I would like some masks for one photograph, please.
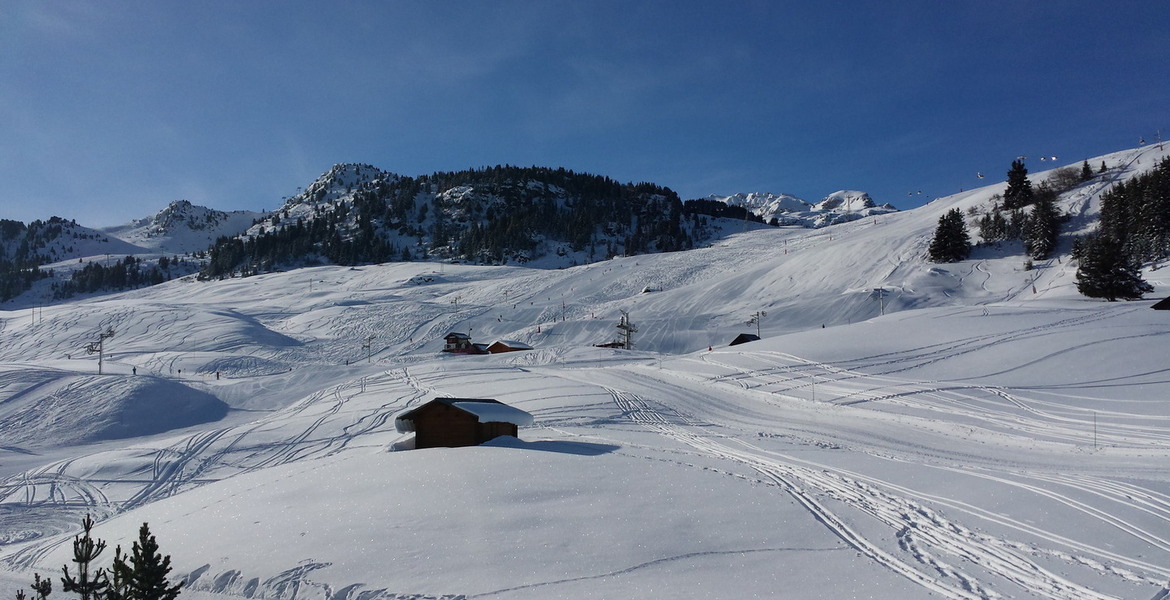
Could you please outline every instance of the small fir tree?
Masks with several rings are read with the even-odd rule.
[[[1009,223],[1000,210],[996,209],[989,214],[984,215],[978,223],[981,239],[986,243],[997,243],[1009,239]]]
[[[46,600],[51,593],[52,589],[52,582],[50,578],[42,579],[39,574],[34,574],[34,582],[31,587],[36,596],[37,600]]]
[[[63,567],[62,589],[66,592],[75,592],[79,594],[82,600],[98,600],[109,585],[105,569],[99,568],[91,574],[90,569],[93,562],[104,550],[106,546],[105,542],[101,540],[94,540],[91,536],[91,532],[94,522],[89,514],[82,520],[83,534],[76,536],[73,542],[73,560],[77,565],[77,574],[76,578],[70,575],[68,564]]]
[[[139,532],[139,539],[133,545],[127,561],[118,548],[112,569],[115,587],[123,587],[121,598],[113,598],[109,600],[173,600],[179,595],[182,583],[171,585],[166,577],[171,570],[169,555],[164,556],[160,554],[156,539],[150,532],[148,525],[144,522]]]
[[[940,217],[937,229],[928,249],[930,259],[934,262],[955,262],[963,260],[969,255],[971,247],[970,240],[961,211],[955,207]]]
[[[1007,186],[1003,195],[1005,208],[1010,210],[1029,205],[1033,200],[1033,193],[1032,185],[1027,176],[1028,172],[1022,160],[1015,160],[1007,174]]]
[[[1093,178],[1094,174],[1086,159],[1083,163],[1081,173],[1081,181],[1087,181]]]
[[[1045,197],[1038,201],[1034,207],[1031,216],[1027,219],[1024,231],[1025,248],[1031,258],[1038,260],[1046,259],[1055,248],[1059,230],[1059,212],[1051,198]]]
[[[52,586],[51,579],[41,579],[40,574],[34,574],[34,582],[31,587],[32,590],[35,595],[32,600],[46,600],[52,590]],[[16,592],[16,600],[30,600],[25,593],[23,589]]]
[[[128,570],[125,563],[125,556],[122,552],[120,546],[116,546],[115,551],[115,556],[110,570],[109,585],[104,594],[104,600],[126,600],[128,596],[128,585],[127,580]]]

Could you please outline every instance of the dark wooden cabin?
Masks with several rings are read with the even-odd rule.
[[[760,337],[754,334],[746,333],[741,333],[729,343],[729,346],[733,346],[750,342],[757,341],[761,339]]]
[[[532,414],[492,399],[450,398],[436,398],[428,403],[399,415],[395,420],[398,432],[415,432],[415,449],[439,447],[457,447],[474,446],[503,435],[518,437],[518,426],[533,424]]]

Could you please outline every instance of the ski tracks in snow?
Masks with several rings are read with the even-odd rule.
[[[373,434],[393,432],[392,416],[433,392],[404,368],[384,374],[371,384],[367,377],[335,386],[312,395],[294,405],[250,423],[193,434],[154,448],[137,448],[138,456],[117,458],[128,466],[122,478],[100,479],[74,473],[86,471],[97,456],[62,461],[0,480],[0,502],[30,506],[47,506],[64,510],[61,520],[73,520],[72,512],[83,509],[109,513],[128,510],[206,483],[265,468],[328,455],[342,451],[354,441]],[[31,565],[43,554],[32,548],[5,559],[10,565]],[[375,403],[350,401],[367,391],[375,397],[390,389],[392,400]],[[374,443],[381,444],[385,438],[373,436]],[[33,545],[38,548],[56,545],[51,543]]]
[[[915,492],[873,480],[848,472],[772,453],[738,440],[732,445],[705,432],[697,434],[672,415],[662,415],[652,404],[631,393],[606,387],[622,414],[632,421],[705,454],[746,465],[780,487],[837,536],[866,557],[932,592],[953,600],[988,600],[1002,597],[985,582],[947,561],[967,562],[1050,600],[1109,600],[1113,598],[1063,578],[1031,560],[1028,555],[1035,549],[968,529],[913,499]],[[888,550],[867,537],[820,499],[825,498],[873,518],[896,533],[898,551]],[[1158,571],[1153,565],[1138,564],[1134,567]],[[1086,547],[1082,549],[1101,555],[1100,549]],[[1157,499],[1145,499],[1146,503],[1157,503]]]

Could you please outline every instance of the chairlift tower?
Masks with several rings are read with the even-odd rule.
[[[364,341],[362,345],[362,349],[366,351],[367,355],[367,363],[371,363],[372,349],[372,342],[376,337],[370,334]]]
[[[745,324],[752,325],[752,324],[756,325],[757,331],[757,338],[762,338],[761,334],[760,325],[763,317],[767,316],[766,311],[758,311],[752,314],[750,318]]]
[[[625,311],[620,311],[622,315],[616,327],[622,331],[623,339],[623,349],[632,350],[632,334],[638,331],[637,327],[629,321],[629,314]]]
[[[113,338],[115,334],[114,329],[110,328],[106,331],[99,334],[99,339],[95,342],[91,342],[87,344],[86,349],[87,354],[92,354],[97,353],[99,356],[99,375],[103,374],[104,342],[107,339]]]
[[[884,298],[887,291],[884,287],[874,288],[874,294],[879,301],[879,314],[884,316]]]

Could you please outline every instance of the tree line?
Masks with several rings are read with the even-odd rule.
[[[1142,263],[1163,261],[1170,255],[1170,159],[1166,159],[1153,169],[1126,182],[1119,182],[1102,195],[1098,231],[1073,241],[1072,257],[1078,264],[1076,279],[1078,291],[1086,296],[1110,300],[1139,299],[1153,288],[1140,277]],[[1086,160],[1081,166],[1058,169],[1038,187],[1032,187],[1022,160],[1012,162],[1004,192],[977,222],[982,242],[992,244],[1015,240],[1021,241],[1029,261],[1046,259],[1054,251],[1064,217],[1055,206],[1060,194],[1107,172],[1105,163],[1095,174]],[[934,262],[958,262],[969,257],[972,246],[962,212],[955,207],[941,217],[928,249],[928,258]]]
[[[1056,170],[1047,180],[1034,187],[1027,175],[1028,171],[1022,160],[1014,160],[1007,174],[1007,185],[1003,194],[993,197],[992,207],[976,222],[982,243],[995,244],[1010,241],[1021,241],[1029,260],[1044,260],[1054,252],[1064,217],[1055,205],[1060,195],[1093,178],[1094,174],[1086,162],[1081,168],[1071,167]],[[933,262],[953,262],[964,260],[969,256],[972,246],[962,212],[955,208],[941,217],[927,254]]]
[[[92,260],[83,268],[73,272],[68,280],[53,284],[54,299],[64,299],[79,294],[103,291],[116,291],[160,284],[172,279],[172,266],[183,265],[183,260],[177,257],[161,257],[155,262],[146,261],[131,255],[106,266]]]
[[[27,225],[22,222],[8,219],[0,219],[0,302],[6,301],[19,295],[30,288],[34,282],[50,276],[51,272],[40,270],[40,266],[52,262],[53,257],[46,250],[51,241],[60,236],[65,225],[71,223],[54,216],[48,221],[37,220]]]
[[[1100,222],[1096,232],[1074,242],[1073,253],[1079,264],[1077,276],[1078,288],[1085,295],[1110,300],[1139,298],[1153,289],[1139,274],[1143,263],[1164,261],[1170,254],[1170,159],[1165,159],[1153,169],[1126,182],[1120,182],[1102,197]]]

